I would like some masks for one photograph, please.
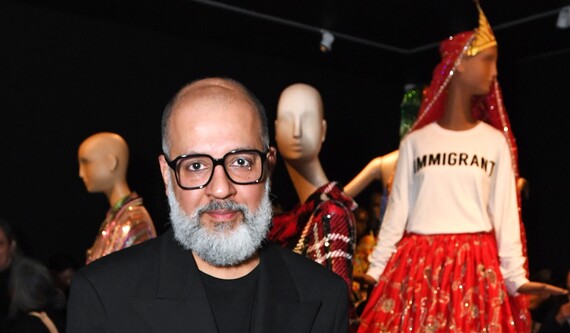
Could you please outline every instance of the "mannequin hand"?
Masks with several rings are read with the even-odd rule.
[[[528,294],[534,294],[539,293],[546,292],[552,295],[564,295],[568,294],[568,290],[544,283],[532,282],[527,282],[518,288],[517,292]]]
[[[524,198],[528,199],[529,197],[529,186],[528,182],[525,178],[521,177],[519,177],[516,182],[516,186],[518,191],[523,195],[524,195]]]
[[[366,285],[373,286],[377,284],[377,281],[371,276],[367,274],[360,274],[358,275],[354,275],[353,278],[356,281],[362,283]]]
[[[562,305],[559,310],[555,318],[556,320],[559,324],[563,324],[569,317],[570,319],[570,302],[567,303]]]

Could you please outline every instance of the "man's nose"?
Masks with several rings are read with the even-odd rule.
[[[206,187],[207,194],[214,197],[218,199],[225,199],[233,196],[236,192],[235,184],[229,179],[222,165],[218,165],[214,167],[212,178],[210,182]]]

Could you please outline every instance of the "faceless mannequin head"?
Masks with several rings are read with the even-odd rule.
[[[116,133],[102,132],[88,137],[80,146],[78,151],[79,175],[84,182],[88,192],[93,193],[97,193],[101,192],[109,195],[118,184],[126,184],[126,176],[129,154],[128,147],[124,139]]]
[[[317,158],[325,138],[326,130],[326,122],[323,118],[323,106],[320,94],[315,88],[305,84],[293,84],[285,89],[280,96],[275,124],[276,140],[279,152],[287,163],[301,163],[313,160]]]

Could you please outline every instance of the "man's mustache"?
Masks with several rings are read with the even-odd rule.
[[[239,211],[245,214],[247,208],[244,204],[240,204],[234,201],[230,200],[226,200],[222,201],[212,201],[205,205],[197,209],[198,216],[208,212],[219,210],[226,210]]]

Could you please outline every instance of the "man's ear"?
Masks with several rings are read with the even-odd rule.
[[[163,182],[165,186],[165,192],[169,182],[171,178],[169,175],[170,171],[171,170],[166,161],[166,157],[162,154],[158,156],[159,166],[160,164],[160,169],[163,180]]]
[[[268,152],[267,163],[267,167],[270,175],[271,174],[272,174],[274,169],[277,162],[277,152],[275,147],[269,147]]]

